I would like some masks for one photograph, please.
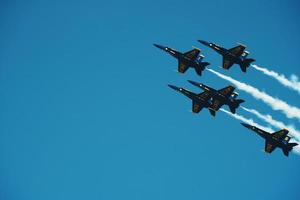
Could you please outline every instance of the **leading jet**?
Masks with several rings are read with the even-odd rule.
[[[212,94],[211,105],[209,108],[214,115],[215,115],[215,112],[219,110],[223,105],[228,105],[229,108],[232,113],[236,113],[236,109],[238,108],[241,103],[246,102],[242,99],[236,99],[236,98],[238,95],[239,94],[234,92],[235,88],[236,87],[230,86],[230,85],[222,89],[218,90],[212,88],[208,86],[201,83],[198,83],[194,81],[189,80],[190,83],[198,87],[207,92]]]
[[[245,58],[248,56],[249,52],[247,51],[245,51],[246,46],[242,44],[238,44],[238,46],[228,49],[222,47],[216,44],[207,42],[202,40],[197,40],[201,43],[211,48],[223,56],[223,63],[222,68],[227,69],[228,69],[234,64],[239,64],[242,71],[245,72],[246,72],[247,68],[249,67],[250,63],[254,62],[255,60],[251,58]]]
[[[192,112],[195,113],[199,113],[204,107],[207,108],[211,105],[209,101],[212,96],[212,94],[206,91],[199,94],[194,93],[188,90],[181,87],[177,87],[172,85],[168,85],[168,86],[176,91],[177,91],[183,94],[192,100]],[[211,110],[209,110],[211,114],[213,115],[213,113],[211,113]]]
[[[172,56],[176,58],[178,61],[178,72],[181,73],[185,73],[189,67],[194,68],[197,74],[200,76],[202,75],[202,72],[209,63],[207,62],[202,62],[204,56],[199,53],[201,52],[199,49],[195,48],[185,53],[182,53],[171,48],[156,44],[154,44],[154,46],[168,53]]]
[[[265,152],[270,153],[272,153],[275,148],[277,147],[281,148],[285,156],[288,156],[290,151],[294,148],[293,147],[299,145],[296,143],[289,143],[289,141],[291,138],[291,137],[287,135],[289,131],[285,129],[283,129],[272,134],[265,131],[256,127],[245,123],[241,123],[242,125],[251,130],[255,132],[259,135],[265,139]]]

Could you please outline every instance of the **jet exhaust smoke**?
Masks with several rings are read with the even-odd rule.
[[[291,125],[287,125],[280,121],[278,121],[272,118],[272,116],[267,114],[267,115],[262,114],[258,111],[254,109],[249,109],[242,106],[241,107],[242,109],[248,112],[253,114],[259,118],[259,119],[263,120],[268,123],[274,127],[281,129],[285,129],[289,130],[289,134],[295,138],[299,143],[300,141],[300,131],[296,129],[295,128],[295,127]]]
[[[230,112],[222,108],[220,108],[221,111],[236,119],[248,124],[253,125],[251,126],[255,126],[268,132],[274,132],[274,130],[269,127],[265,127],[258,124],[253,121],[253,119],[249,118],[251,119],[248,119],[241,115],[237,114],[233,114]]]
[[[283,74],[280,74],[274,71],[270,70],[269,70],[266,68],[260,67],[256,65],[250,65],[257,70],[262,72],[267,75],[273,78],[283,85],[284,86],[288,88],[297,91],[299,95],[300,93],[300,83],[297,76],[293,74],[291,75],[290,79],[286,78]]]
[[[253,97],[262,101],[268,105],[274,110],[279,110],[289,118],[295,118],[299,120],[300,122],[300,109],[294,106],[292,106],[285,102],[277,98],[275,98],[264,92],[263,92],[256,88],[252,86],[242,82],[236,80],[230,77],[211,69],[207,68],[207,70],[213,73],[219,77],[230,82],[236,86],[237,88],[246,92],[253,96]]]

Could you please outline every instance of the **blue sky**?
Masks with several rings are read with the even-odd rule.
[[[185,80],[199,81],[218,89],[230,84],[207,71],[200,78],[190,69],[184,76],[173,72],[177,67],[177,61],[154,47],[153,43],[167,45],[182,51],[190,50],[192,44],[202,49],[206,61],[211,62],[211,68],[252,85],[299,108],[299,95],[252,68],[244,75],[236,65],[229,71],[220,70],[221,58],[215,52],[197,43],[197,39],[212,41],[230,48],[237,42],[245,43],[257,65],[271,69],[288,76],[292,74],[300,75],[299,3],[295,1],[177,1],[62,1],[2,1],[0,8],[0,126],[0,199],[10,200],[121,199],[173,199],[300,199],[298,188],[300,157],[294,154],[287,158],[278,149],[270,155],[263,154],[264,141],[240,125],[238,121],[221,112],[213,119],[205,109],[198,115],[190,113],[191,101],[168,88],[167,84],[183,86],[194,91],[199,91]],[[245,92],[239,91],[240,97],[246,100],[244,106],[256,109],[265,114],[270,114],[276,119],[300,128],[299,122],[286,117]],[[239,108],[238,113],[253,119],[261,125],[268,125]]]

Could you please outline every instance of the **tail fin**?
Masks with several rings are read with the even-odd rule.
[[[208,109],[211,115],[215,117],[216,113],[217,112],[211,109]]]
[[[254,62],[256,60],[249,58],[245,58],[247,59],[244,59],[242,63],[240,65],[242,71],[245,72],[246,72],[247,68],[250,66],[251,62]]]
[[[198,66],[195,66],[195,70],[198,75],[201,76],[202,75],[202,71],[204,70],[207,65],[209,65],[209,63],[207,62],[201,62],[201,64],[200,62]]]
[[[211,64],[208,62],[202,62],[200,63],[203,68],[204,68],[209,65]]]
[[[241,103],[245,102],[245,101],[241,99],[238,99],[234,100],[234,101],[229,107],[231,112],[234,114],[236,113],[236,109],[238,108]]]
[[[292,147],[299,145],[296,143],[288,143],[286,148],[283,148],[282,150],[285,156],[288,156],[290,151],[294,148]]]

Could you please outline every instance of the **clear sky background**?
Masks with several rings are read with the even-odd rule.
[[[292,74],[300,75],[300,41],[299,14],[300,4],[296,1],[269,1],[265,0],[245,1],[180,1],[176,0],[160,1],[90,1],[7,1],[3,0],[0,6],[0,194],[0,200],[64,200],[68,199],[111,200],[152,200],[247,199],[270,199],[274,200],[291,199],[300,199],[299,183],[300,173],[300,156],[292,153],[287,159],[278,148],[270,155],[263,153],[264,141],[253,133],[241,126],[240,122],[221,112],[213,119],[205,109],[198,115],[190,113],[191,103],[188,99],[168,88],[167,84],[182,86],[197,92],[201,90],[189,84],[186,80],[194,80],[216,88],[221,88],[230,84],[207,71],[200,78],[190,69],[183,76],[173,72],[177,67],[177,61],[154,47],[153,43],[163,44],[182,51],[190,50],[192,45],[201,48],[211,68],[252,85],[295,106],[300,107],[299,94],[283,87],[278,83],[252,68],[244,75],[236,65],[229,71],[220,69],[221,57],[211,50],[198,43],[197,39],[212,41],[229,48],[240,42],[245,44],[258,65],[271,69],[288,76]],[[242,105],[248,108],[254,108],[265,114],[270,114],[276,119],[300,128],[299,122],[285,117],[282,113],[274,111],[268,106],[242,91],[237,91],[246,102]],[[238,113],[253,119],[261,125],[268,125],[239,108]]]

